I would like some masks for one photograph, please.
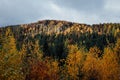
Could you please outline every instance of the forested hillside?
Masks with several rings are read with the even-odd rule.
[[[52,20],[42,20],[44,21],[40,21],[33,23],[27,24],[17,25],[2,27],[0,29],[0,80],[120,80],[120,23],[113,23],[95,24],[91,25],[76,23],[64,21]]]

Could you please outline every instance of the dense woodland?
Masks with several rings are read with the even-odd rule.
[[[120,24],[118,23],[112,23],[96,24],[92,25],[82,24],[64,21],[48,20],[42,20],[44,21],[39,21],[35,23],[19,25],[8,26],[0,28],[0,80],[120,80]]]

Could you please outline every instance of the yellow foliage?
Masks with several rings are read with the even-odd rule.
[[[120,78],[120,65],[117,60],[117,56],[111,49],[107,48],[105,48],[105,50],[103,58],[101,61],[101,68],[102,76],[102,80],[119,80]]]
[[[70,52],[67,57],[66,62],[67,65],[66,66],[67,68],[68,78],[73,79],[79,79],[81,68],[83,64],[83,58],[84,58],[83,54],[79,51],[77,46],[75,45],[71,45],[73,46],[68,46],[70,51],[68,52]]]
[[[118,39],[115,46],[114,50],[115,54],[119,57],[118,58],[120,64],[120,39]]]
[[[92,54],[88,54],[86,59],[84,63],[84,65],[82,69],[82,71],[84,74],[84,75],[83,79],[86,80],[101,80],[100,67],[100,60],[95,58]]]
[[[2,49],[0,51],[0,79],[3,80],[17,80],[19,77],[19,80],[22,80],[23,79],[21,71],[21,65],[20,67],[21,61],[21,57],[16,48],[16,45],[14,37],[12,34],[12,31],[11,33],[10,28],[7,28],[6,32],[2,40]]]
[[[90,54],[88,54],[83,67],[82,70],[84,74],[84,75],[83,79],[86,80],[92,79],[99,80],[119,80],[120,76],[120,66],[118,62],[117,55],[109,48],[105,48],[103,58],[99,59],[99,58],[94,57],[94,55]]]
[[[67,53],[75,53],[79,50],[78,49],[77,45],[68,45],[68,48],[69,52]]]
[[[113,50],[109,48],[105,48],[104,51],[103,56],[101,50],[95,46],[95,47],[90,48],[89,52],[87,54],[82,50],[84,49],[79,49],[77,45],[69,45],[67,46],[68,50],[68,54],[66,58],[67,59],[61,59],[58,63],[58,61],[53,59],[49,57],[45,57],[43,58],[42,54],[44,53],[40,50],[39,41],[37,41],[34,43],[31,42],[27,45],[23,45],[23,47],[20,52],[17,51],[16,46],[16,42],[10,28],[8,28],[5,33],[3,38],[0,34],[0,40],[2,47],[0,47],[0,80],[24,80],[26,79],[35,80],[77,80],[83,79],[84,80],[119,80],[120,78],[120,40],[119,38]],[[28,48],[30,51],[30,56],[26,56],[28,55]],[[26,69],[24,72],[24,68]],[[60,63],[61,61],[62,65]],[[23,66],[20,65],[23,64]],[[25,74],[22,73],[25,72]]]
[[[95,46],[96,47],[91,47],[89,51],[89,53],[93,55],[93,56],[97,58],[101,56],[101,54],[102,54],[100,49]]]

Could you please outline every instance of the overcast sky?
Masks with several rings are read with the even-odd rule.
[[[90,24],[102,23],[113,22],[120,22],[120,0],[0,0],[0,26],[11,25],[19,24],[24,23],[36,22],[39,20],[51,19],[58,20],[65,20],[75,22]]]

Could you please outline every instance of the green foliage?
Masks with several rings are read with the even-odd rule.
[[[108,24],[90,25],[83,24],[73,23],[62,21],[52,21],[46,20],[48,21],[41,21],[37,23],[27,24],[29,25],[23,25],[11,27],[0,28],[0,80],[119,80],[120,78],[120,38],[119,40],[120,34],[120,24],[111,24],[113,23]]]

